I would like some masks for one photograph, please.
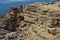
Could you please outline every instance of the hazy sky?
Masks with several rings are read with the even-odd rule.
[[[36,1],[34,0],[0,0],[0,2],[7,2],[18,1]]]
[[[35,0],[0,0],[0,3],[9,3],[14,2],[23,1],[21,2],[28,1],[37,1]]]
[[[54,0],[0,0],[0,3],[9,3],[14,2],[23,1],[21,2],[30,1],[56,1]]]

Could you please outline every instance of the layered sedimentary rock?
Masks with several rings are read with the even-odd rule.
[[[1,37],[0,38],[1,40],[60,40],[60,2],[50,2],[50,3],[45,3],[44,1],[43,3],[40,2],[39,3],[31,4],[30,5],[21,5],[20,7],[22,7],[22,8],[20,8],[18,7],[19,12],[18,11],[16,16],[18,20],[15,21],[18,21],[19,22],[19,27],[18,28],[16,27],[17,28],[16,31],[13,32],[8,30],[6,30],[6,33],[5,34],[4,33],[3,34],[1,33]],[[3,30],[2,32],[4,32],[5,29],[0,29]],[[4,20],[5,24],[7,23]],[[12,22],[12,23],[16,22],[14,21],[14,22]],[[5,27],[5,26],[1,25],[2,26]],[[5,20],[6,20],[6,17]],[[10,22],[9,20],[8,21]],[[12,19],[11,19],[12,20]],[[14,19],[15,20],[15,19]],[[3,22],[2,22],[3,23]],[[2,35],[3,35],[3,36]]]

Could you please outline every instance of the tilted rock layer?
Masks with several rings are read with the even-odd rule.
[[[25,9],[24,7],[23,12],[19,12],[21,13],[16,16],[20,16],[20,15],[24,16],[25,20],[26,26],[25,26],[21,28],[20,29],[20,30],[13,32],[8,33],[3,36],[2,38],[1,36],[1,40],[60,40],[60,2],[54,2],[48,3],[42,2],[44,3],[40,2],[38,2],[34,4],[25,5]]]

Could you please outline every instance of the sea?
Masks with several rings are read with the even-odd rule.
[[[20,1],[16,2],[18,1],[7,3],[6,2],[5,0],[2,1],[2,3],[0,0],[0,14],[4,14],[8,12],[11,7],[17,7],[22,4],[32,4],[36,2],[57,2],[55,1],[59,2],[59,0],[40,0],[28,1]],[[4,2],[3,2],[4,1],[5,1],[5,4]]]

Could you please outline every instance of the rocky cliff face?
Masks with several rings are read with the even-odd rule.
[[[17,17],[20,17],[20,19],[22,18],[24,18],[24,20],[22,19],[23,21],[19,24],[19,27],[16,29],[16,31],[13,32],[12,31],[7,30],[3,28],[4,29],[0,28],[1,29],[0,34],[1,35],[0,38],[1,40],[60,40],[60,2],[53,2],[53,3],[52,2],[51,3],[41,3],[41,2],[39,2],[34,4],[30,4],[30,5],[22,5],[22,8],[19,9],[19,7],[18,7],[19,12],[17,12]],[[1,26],[5,27],[5,26],[3,26],[3,24]],[[21,20],[19,20],[20,22]],[[5,23],[7,23],[4,21]],[[24,24],[26,24],[25,26]],[[23,25],[21,26],[21,25]],[[21,12],[22,11],[22,12]],[[22,17],[21,16],[22,16]],[[5,19],[6,19],[6,18]],[[18,18],[19,19],[19,18]],[[9,20],[8,21],[9,21]],[[2,23],[3,23],[3,22]],[[18,29],[18,30],[17,30]]]

